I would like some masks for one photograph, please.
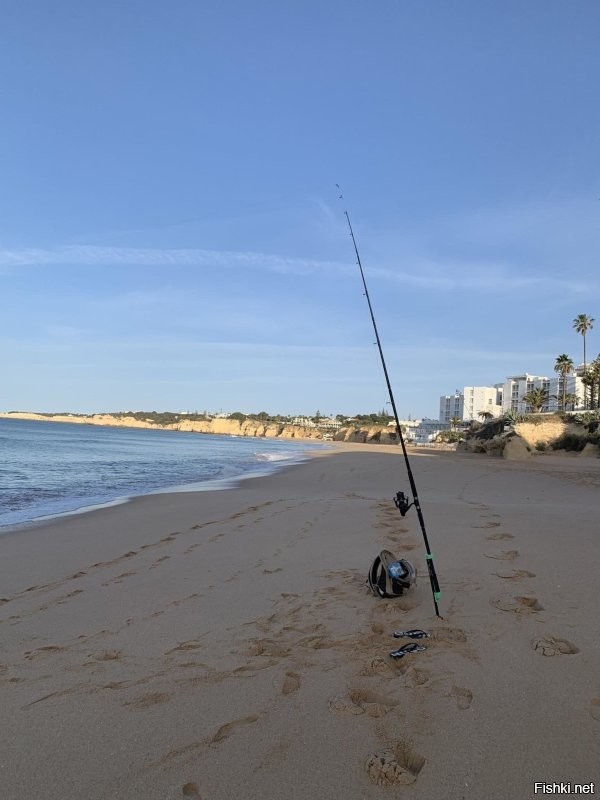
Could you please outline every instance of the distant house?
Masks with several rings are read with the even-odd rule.
[[[293,418],[292,423],[295,425],[306,427],[316,427],[316,425],[312,419],[304,416],[298,416]]]
[[[319,427],[321,427],[332,430],[336,430],[342,427],[342,422],[336,419],[332,418],[322,418],[319,422]]]
[[[342,427],[342,423],[338,420],[332,418],[324,417],[320,418],[318,424],[311,418],[303,416],[299,416],[292,419],[294,425],[312,428],[316,427],[334,430],[336,430]]]
[[[434,442],[441,431],[450,429],[450,424],[438,420],[426,419],[418,420],[416,427],[412,428],[410,435],[411,441],[418,445],[424,445]]]

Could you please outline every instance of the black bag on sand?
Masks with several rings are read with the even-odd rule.
[[[416,572],[412,563],[405,559],[398,559],[394,554],[387,550],[383,550],[373,561],[368,574],[367,581],[374,595],[384,598],[401,596],[404,590],[409,588],[416,580]]]

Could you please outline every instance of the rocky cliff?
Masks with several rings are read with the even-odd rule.
[[[82,415],[56,414],[46,414],[27,412],[11,412],[4,414],[0,414],[1,418],[33,420],[118,427],[175,430],[211,434],[270,438],[320,440],[332,438],[336,441],[361,442],[391,444],[397,444],[395,429],[380,426],[364,427],[348,427],[339,429],[333,434],[326,430],[289,424],[265,422],[249,419],[242,421],[231,419],[188,420],[184,419],[172,424],[160,425],[150,420],[140,420],[132,416],[107,414]]]
[[[24,412],[12,412],[0,415],[3,418],[49,421],[67,423],[133,428],[176,430],[200,433],[257,437],[285,438],[323,439],[323,430],[293,425],[276,424],[254,420],[241,421],[228,419],[190,420],[182,420],[173,424],[161,425],[149,420],[140,420],[131,416],[107,414],[81,415],[55,415]]]

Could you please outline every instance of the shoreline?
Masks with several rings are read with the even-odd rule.
[[[246,469],[236,474],[219,477],[212,477],[205,480],[191,480],[186,483],[176,482],[150,489],[140,486],[140,492],[126,492],[103,500],[96,496],[88,497],[63,497],[64,509],[47,511],[40,507],[30,509],[36,516],[6,523],[0,519],[0,536],[10,531],[16,531],[32,526],[42,525],[46,522],[66,516],[86,514],[99,509],[127,503],[136,498],[166,493],[224,491],[235,487],[242,481],[257,477],[268,476],[315,456],[320,450],[330,448],[334,443],[310,440],[302,441],[297,440],[291,443],[287,449],[283,441],[279,446],[284,448],[284,455],[278,456],[278,451],[271,455],[263,454],[253,465],[248,464]],[[235,437],[241,439],[245,438],[254,441],[256,437]],[[206,434],[220,438],[219,434]],[[158,430],[169,430],[164,428],[154,428]],[[36,419],[32,422],[44,421]],[[109,428],[115,426],[99,426]],[[229,438],[225,433],[223,438]]]
[[[5,647],[0,665],[0,700],[6,716],[0,735],[3,790],[13,800],[42,796],[49,800],[194,799],[303,800],[312,796],[375,799],[409,788],[413,800],[443,800],[465,796],[498,800],[510,769],[515,796],[531,796],[534,780],[588,782],[597,780],[600,727],[596,584],[598,462],[537,457],[534,465],[448,452],[414,452],[411,459],[442,590],[441,619],[435,619],[420,530],[414,509],[401,519],[391,498],[407,485],[401,451],[378,446],[342,445],[270,475],[246,480],[232,490],[153,495],[81,515],[62,517],[0,540],[4,576],[0,612]],[[401,599],[379,600],[364,585],[370,561],[384,547],[413,561],[421,579]],[[388,654],[402,643],[391,635],[397,629],[427,629],[426,650],[395,662]]]
[[[64,517],[92,513],[99,510],[129,503],[137,499],[165,494],[197,493],[215,491],[225,491],[237,488],[242,482],[256,478],[266,478],[325,453],[333,443],[328,442],[299,453],[287,459],[275,459],[269,462],[271,468],[263,470],[255,469],[232,476],[208,479],[204,481],[193,481],[187,484],[176,484],[135,494],[124,495],[102,502],[86,503],[76,508],[49,514],[44,514],[22,521],[4,524],[0,521],[0,537],[9,533],[13,533],[33,527],[38,527],[48,522],[59,520]]]

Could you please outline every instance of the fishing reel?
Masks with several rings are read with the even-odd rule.
[[[396,507],[399,511],[402,517],[404,517],[410,508],[410,507],[414,505],[414,502],[410,502],[407,496],[402,491],[398,491],[394,498],[394,503]]]

